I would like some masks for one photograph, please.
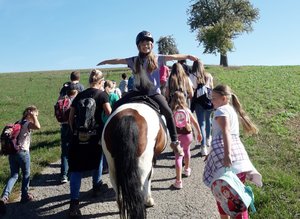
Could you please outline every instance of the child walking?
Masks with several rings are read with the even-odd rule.
[[[193,113],[194,109],[195,111],[203,138],[201,142],[200,151],[201,156],[207,156],[208,152],[207,151],[207,146],[208,148],[211,144],[211,132],[212,118],[211,120],[213,109],[207,109],[203,107],[200,103],[194,102],[193,101],[191,108]],[[193,62],[192,71],[192,72],[189,76],[191,80],[193,85],[193,89],[195,90],[194,98],[197,97],[197,93],[198,88],[203,86],[207,89],[213,89],[213,79],[212,75],[205,70],[203,62],[199,60]]]
[[[178,138],[181,143],[184,152],[184,156],[180,156],[179,154],[175,154],[175,158],[176,178],[175,182],[173,185],[175,188],[180,189],[183,187],[182,180],[182,161],[184,157],[184,173],[186,177],[190,176],[191,174],[190,161],[191,155],[190,150],[190,146],[193,140],[193,133],[191,132],[188,134],[178,134]],[[180,109],[184,110],[187,116],[188,116],[187,120],[190,121],[190,122],[197,131],[197,141],[201,143],[202,137],[199,125],[196,119],[191,112],[186,102],[186,97],[185,97],[183,92],[177,91],[176,91],[173,96],[172,100],[171,101],[171,108],[173,112],[175,112]]]
[[[224,171],[224,167],[230,167],[236,173],[240,180],[244,183],[246,178],[253,182],[258,186],[262,186],[262,178],[259,172],[255,168],[251,162],[243,144],[240,139],[239,134],[239,119],[241,121],[244,131],[251,134],[257,133],[258,129],[252,122],[243,109],[238,98],[227,85],[218,85],[213,89],[212,96],[212,101],[215,109],[212,127],[212,149],[207,158],[203,176],[203,180],[206,186],[210,187],[213,179],[217,177]],[[229,218],[221,207],[219,203],[217,202],[219,212],[222,219]],[[240,214],[237,218],[249,219],[247,210]]]
[[[160,112],[165,116],[167,125],[171,139],[171,147],[175,153],[183,154],[182,148],[180,147],[180,143],[177,136],[176,130],[172,116],[172,112],[168,105],[167,101],[165,99],[161,94],[160,87],[160,75],[159,70],[160,66],[168,61],[173,60],[189,59],[193,61],[197,60],[198,58],[194,56],[190,55],[175,54],[173,55],[155,55],[153,52],[154,44],[153,46],[154,40],[151,33],[147,31],[142,31],[137,35],[136,40],[136,44],[139,54],[135,56],[123,59],[116,59],[104,60],[97,65],[112,64],[126,64],[133,71],[134,79],[134,86],[133,91],[129,93],[122,98],[116,103],[114,109],[121,105],[128,102],[132,97],[140,95],[147,95],[159,105]]]
[[[2,196],[0,202],[0,213],[5,215],[6,211],[6,204],[8,203],[11,192],[15,184],[18,179],[19,173],[20,168],[22,172],[21,202],[19,202],[23,203],[31,201],[34,199],[33,195],[29,193],[30,173],[30,153],[29,151],[31,139],[31,130],[36,130],[41,128],[38,118],[38,111],[37,107],[32,105],[28,107],[24,110],[22,119],[18,122],[23,125],[22,126],[20,133],[18,137],[19,149],[16,154],[12,154],[8,156],[10,168],[11,174],[10,172],[10,177],[3,191]]]

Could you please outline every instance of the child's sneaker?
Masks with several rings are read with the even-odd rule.
[[[1,198],[0,201],[0,214],[4,215],[6,212],[6,205],[8,202],[8,197],[5,196]]]
[[[184,174],[187,178],[188,177],[191,175],[191,168],[186,168],[188,169],[184,169]]]
[[[61,183],[64,184],[68,182],[68,180],[67,176],[63,176],[61,179]]]
[[[177,189],[182,189],[183,188],[182,181],[177,181],[177,179],[173,185],[173,187],[175,187]]]
[[[180,141],[175,141],[177,142],[171,142],[171,143],[170,145],[173,150],[175,154],[179,154],[179,156],[183,156],[184,154],[183,149],[180,145]]]
[[[32,194],[28,193],[26,197],[22,197],[20,201],[21,203],[25,203],[30,202],[34,200],[34,196]]]

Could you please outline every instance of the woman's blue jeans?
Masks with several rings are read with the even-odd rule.
[[[18,153],[13,155],[9,155],[8,159],[9,159],[10,170],[11,174],[2,194],[2,196],[9,197],[13,188],[18,178],[20,168],[22,172],[22,182],[21,193],[21,197],[25,199],[28,197],[28,193],[30,180],[30,155],[29,151],[28,151],[23,150],[18,152]]]
[[[195,110],[197,118],[200,128],[202,136],[201,146],[202,145],[207,145],[207,140],[210,136],[211,135],[211,131],[212,117],[211,119],[212,110],[207,110],[203,108],[200,104],[195,104]]]
[[[75,200],[74,199],[78,200],[80,195],[81,180],[83,175],[86,172],[70,172],[70,196],[71,200]],[[101,156],[99,167],[98,169],[90,171],[92,172],[92,181],[93,187],[97,186],[97,185],[102,183],[102,179],[103,161],[103,153]]]

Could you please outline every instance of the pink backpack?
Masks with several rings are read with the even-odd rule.
[[[192,127],[190,123],[190,119],[189,115],[187,111],[183,109],[176,109],[178,110],[174,111],[173,115],[176,128],[178,134],[188,134],[192,132]]]

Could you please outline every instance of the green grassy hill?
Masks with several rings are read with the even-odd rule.
[[[299,139],[300,131],[299,127],[300,121],[300,90],[299,86],[300,76],[300,66],[279,66],[275,67],[257,66],[250,66],[225,68],[213,66],[206,66],[207,71],[213,74],[215,84],[222,83],[227,84],[234,90],[247,112],[260,129],[259,135],[253,136],[242,136],[243,141],[254,165],[263,176],[264,187],[260,188],[253,187],[255,195],[255,203],[258,212],[250,217],[255,218],[300,218],[300,173],[299,169],[300,153]],[[32,163],[31,171],[33,177],[37,174],[48,164],[59,159],[60,155],[60,135],[59,126],[53,114],[53,107],[55,103],[60,89],[63,83],[69,80],[70,71],[51,71],[47,72],[35,72],[0,74],[0,124],[3,128],[6,123],[11,123],[21,118],[22,112],[27,105],[34,104],[40,109],[39,117],[42,128],[33,134],[31,149]],[[0,189],[2,190],[9,175],[8,157],[0,156]],[[106,79],[119,81],[123,72],[130,72],[126,69],[103,69]],[[87,87],[88,70],[81,70],[81,82]]]

